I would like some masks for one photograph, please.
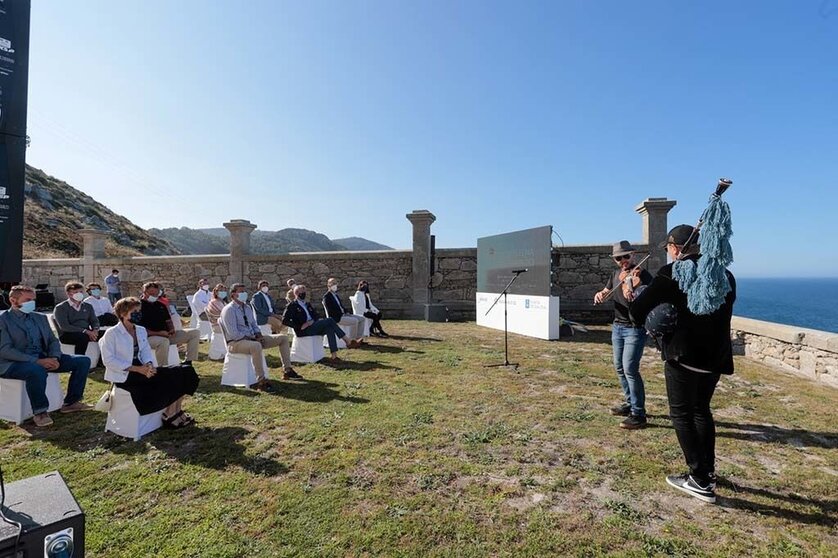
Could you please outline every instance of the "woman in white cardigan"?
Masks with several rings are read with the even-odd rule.
[[[120,299],[113,307],[120,322],[107,330],[100,341],[102,359],[106,369],[104,378],[130,393],[134,404],[141,416],[164,409],[163,420],[166,426],[178,428],[194,424],[194,419],[182,411],[182,402],[184,395],[193,395],[200,380],[191,365],[155,368],[152,363],[152,353],[145,328],[136,324],[140,318],[141,301],[133,297]]]
[[[370,333],[372,336],[389,337],[382,327],[380,322],[382,314],[372,303],[369,294],[369,286],[367,280],[361,280],[358,285],[358,289],[351,299],[353,308],[353,313],[357,315],[361,315],[372,320],[370,328]]]

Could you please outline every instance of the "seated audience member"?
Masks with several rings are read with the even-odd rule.
[[[58,331],[60,343],[73,344],[75,355],[84,355],[90,342],[97,342],[99,333],[99,323],[94,308],[89,304],[84,302],[85,295],[83,284],[76,282],[68,282],[64,288],[68,298],[54,307],[53,314]]]
[[[145,328],[148,336],[148,343],[154,351],[159,367],[178,364],[170,363],[168,357],[170,345],[183,343],[187,345],[186,363],[190,363],[197,358],[200,333],[199,329],[189,328],[175,330],[173,319],[179,319],[171,314],[169,308],[159,300],[161,290],[160,283],[150,282],[143,285],[143,295],[141,303],[141,318],[139,324]]]
[[[280,333],[283,327],[281,320],[281,315],[277,313],[277,309],[274,301],[269,292],[270,287],[267,281],[262,280],[258,284],[259,289],[252,298],[251,304],[256,316],[258,326],[269,324],[271,328],[272,333]]]
[[[361,316],[357,316],[346,310],[338,294],[338,281],[334,278],[329,278],[327,282],[328,291],[322,296],[322,302],[325,308],[327,316],[340,324],[349,328],[349,333],[347,336],[351,339],[356,339],[360,341],[364,335],[365,318]]]
[[[283,315],[282,323],[292,328],[298,337],[327,335],[332,361],[341,361],[337,355],[337,338],[343,339],[346,335],[333,319],[329,318],[319,319],[311,304],[306,301],[306,285],[295,285],[294,290],[295,301],[287,305]],[[350,340],[347,344],[347,348],[356,348],[360,345],[357,340]]]
[[[182,402],[185,395],[194,395],[200,379],[192,366],[154,368],[152,362],[152,351],[146,329],[138,325],[141,303],[137,297],[127,297],[116,302],[115,310],[120,323],[105,332],[101,341],[102,357],[106,370],[104,379],[129,392],[135,407],[140,415],[151,414],[164,408],[163,421],[166,426],[177,428],[194,424],[194,419],[182,411]]]
[[[217,284],[213,289],[211,298],[206,310],[207,317],[210,322],[212,330],[216,333],[222,333],[219,323],[222,311],[227,301],[227,289],[225,285],[221,284]]]
[[[291,368],[290,345],[287,335],[262,335],[256,322],[252,307],[247,304],[248,295],[243,284],[237,283],[231,286],[230,293],[230,301],[222,310],[220,322],[227,344],[228,353],[250,354],[256,371],[257,379],[254,389],[268,391],[274,391],[266,376],[266,371],[264,367],[263,350],[273,347],[278,347],[284,372],[283,379],[303,379]]]
[[[293,278],[289,278],[286,283],[288,290],[286,293],[286,303],[290,303],[294,301],[293,289],[296,284],[296,282]]]
[[[86,410],[93,406],[81,402],[91,364],[89,357],[65,355],[61,353],[60,344],[50,328],[46,316],[35,312],[35,291],[31,287],[20,285],[11,288],[9,296],[10,309],[0,313],[0,377],[25,381],[27,394],[34,414],[33,421],[39,427],[48,426],[54,423],[48,414],[49,402],[46,395],[47,372],[70,372],[66,398],[60,412],[65,413]]]
[[[209,284],[203,277],[198,283],[198,290],[194,293],[192,301],[193,311],[197,313],[200,320],[207,320],[206,312],[206,308],[210,301]]]
[[[108,327],[116,325],[119,321],[115,314],[111,301],[107,298],[101,296],[102,292],[100,283],[89,283],[87,286],[88,297],[83,300],[93,308],[99,323],[100,327]]]
[[[382,327],[380,322],[382,314],[371,302],[369,294],[369,286],[367,281],[363,280],[358,283],[358,289],[352,299],[354,303],[354,309],[356,313],[372,320],[373,322],[370,327],[370,333],[374,336],[389,337]]]

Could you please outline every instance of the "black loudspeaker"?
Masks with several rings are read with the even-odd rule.
[[[21,523],[23,527],[15,557],[15,542],[17,535],[17,528],[4,522],[0,522],[0,558],[84,558],[84,514],[58,471],[5,484],[5,501],[2,511],[8,519]]]
[[[55,305],[55,295],[48,291],[36,291],[35,297],[36,307],[39,308],[53,308]]]
[[[424,304],[425,316],[425,320],[429,322],[448,322],[448,308],[442,304]]]

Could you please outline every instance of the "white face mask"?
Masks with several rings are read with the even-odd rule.
[[[267,293],[269,292],[269,288],[268,286],[264,286],[260,289],[262,293]]]
[[[209,286],[207,285],[203,285],[202,284],[201,289],[205,291],[209,290]]]
[[[337,285],[333,285],[329,287],[332,293],[333,291],[333,293],[337,292],[338,288],[338,286]]]
[[[85,297],[84,293],[80,292],[77,292],[72,295],[73,300],[78,301],[78,302],[83,301]]]

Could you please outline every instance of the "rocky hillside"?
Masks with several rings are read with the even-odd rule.
[[[358,237],[333,241],[323,234],[304,229],[288,228],[277,231],[253,231],[251,239],[251,249],[254,254],[283,254],[291,252],[339,251],[350,250],[387,250],[392,248]],[[182,227],[181,228],[149,229],[150,233],[166,240],[172,244],[184,254],[208,254],[227,253],[229,244],[229,232],[223,228],[193,229]]]
[[[151,234],[65,182],[48,175],[42,171],[27,165],[25,174],[24,235],[23,258],[79,257],[82,251],[82,241],[76,231],[83,228],[94,228],[113,231],[113,235],[106,245],[106,255],[114,256],[181,254],[177,248],[165,240]]]

